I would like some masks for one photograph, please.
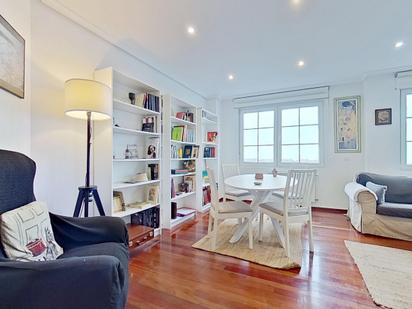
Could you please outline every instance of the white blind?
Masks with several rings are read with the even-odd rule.
[[[311,101],[315,100],[328,99],[329,97],[329,87],[315,87],[317,88],[312,88],[279,92],[270,93],[240,97],[233,99],[234,107],[239,108],[255,106],[271,104],[275,104],[293,102]]]

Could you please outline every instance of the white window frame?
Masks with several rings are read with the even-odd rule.
[[[262,166],[266,165],[289,168],[292,167],[322,167],[324,162],[324,135],[323,128],[325,119],[324,114],[324,105],[327,100],[313,100],[315,101],[297,102],[282,104],[270,104],[257,107],[249,107],[240,109],[239,118],[239,131],[240,139],[239,156],[241,164],[246,165],[255,165],[257,164]],[[312,106],[318,106],[318,118],[319,140],[319,163],[295,163],[291,162],[285,163],[281,163],[281,132],[282,128],[281,123],[281,113],[282,109],[288,109],[309,107]],[[274,160],[273,162],[248,162],[244,161],[243,150],[244,143],[243,142],[243,130],[244,132],[243,117],[244,113],[267,111],[271,111],[274,110],[274,152],[273,156]]]
[[[276,161],[277,136],[276,127],[277,115],[276,109],[271,105],[269,106],[263,106],[255,108],[244,108],[240,110],[240,128],[239,132],[240,136],[240,147],[239,151],[241,162],[244,164],[260,164],[273,165]],[[244,146],[244,114],[247,113],[253,113],[264,112],[266,111],[273,111],[274,113],[274,133],[273,156],[273,162],[259,162],[259,152],[257,155],[257,162],[253,162],[245,161],[243,152]]]
[[[406,129],[407,123],[407,110],[406,99],[407,95],[412,95],[412,88],[407,88],[409,89],[403,89],[400,91],[401,117],[401,142],[400,140],[401,148],[401,163],[402,167],[408,169],[412,169],[412,164],[407,164],[407,127]]]

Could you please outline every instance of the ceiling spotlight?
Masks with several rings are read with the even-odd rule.
[[[228,80],[234,80],[234,78],[235,78],[233,74],[229,74],[228,76]]]
[[[195,33],[196,32],[194,27],[192,26],[188,26],[187,29],[187,33],[191,35],[194,35]]]
[[[395,43],[395,48],[401,48],[404,44],[404,42],[403,41],[399,41]]]
[[[305,63],[303,60],[299,60],[301,61],[298,61],[297,65],[300,67],[302,67],[306,64]]]

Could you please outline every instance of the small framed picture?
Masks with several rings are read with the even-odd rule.
[[[388,125],[392,124],[392,109],[390,108],[386,108],[382,109],[376,109],[375,112],[375,125]]]

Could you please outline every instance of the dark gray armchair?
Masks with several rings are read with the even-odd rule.
[[[54,261],[38,262],[17,262],[8,259],[0,245],[0,308],[29,308],[33,309],[64,308],[90,309],[95,308],[124,308],[127,299],[128,283],[128,234],[125,224],[121,219],[108,217],[74,218],[50,214],[51,221],[56,240],[64,250],[64,254]],[[4,150],[0,150],[0,214],[27,204],[35,200],[33,189],[33,184],[36,168],[35,162],[23,154]]]

